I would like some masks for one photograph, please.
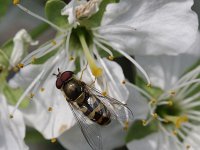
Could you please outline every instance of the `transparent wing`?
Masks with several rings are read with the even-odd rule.
[[[102,150],[102,140],[100,132],[100,127],[99,125],[94,123],[88,119],[88,118],[83,115],[81,111],[77,110],[76,111],[76,106],[75,106],[71,103],[69,103],[71,109],[77,121],[84,136],[86,140],[93,150]]]
[[[90,94],[100,100],[108,109],[111,113],[112,114],[112,118],[116,119],[117,120],[121,123],[123,124],[133,120],[133,114],[131,110],[130,110],[126,104],[124,104],[121,102],[109,96],[106,96],[102,95],[102,93],[93,87],[92,87],[88,85],[86,85],[86,89],[88,90]]]

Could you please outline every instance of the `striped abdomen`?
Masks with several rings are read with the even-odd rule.
[[[94,122],[98,123],[100,125],[106,125],[110,123],[111,121],[110,115],[111,117],[111,115],[109,111],[101,101],[95,97],[90,97],[88,93],[84,92],[86,93],[82,93],[78,99],[76,100],[77,104],[80,108],[80,109],[83,113],[86,116],[91,120]]]

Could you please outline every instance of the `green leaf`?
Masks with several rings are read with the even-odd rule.
[[[136,120],[133,124],[129,130],[127,135],[126,137],[126,141],[127,143],[133,140],[138,140],[143,138],[149,135],[158,131],[157,121],[156,123],[156,121],[152,121],[151,123],[146,126],[143,126],[142,121],[140,120]]]
[[[88,19],[84,19],[81,21],[80,22],[81,26],[84,26],[89,29],[92,27],[96,27],[100,25],[105,11],[108,4],[113,3],[115,3],[119,1],[117,0],[103,0],[100,5],[99,7],[99,11]]]
[[[62,16],[61,13],[61,9],[63,9],[66,5],[63,1],[59,0],[49,0],[46,2],[45,9],[45,13],[48,20],[59,26],[63,27],[67,27],[68,25],[68,21],[67,16]]]
[[[6,12],[10,3],[11,3],[11,0],[0,0],[0,16],[1,18],[4,14],[5,15]]]

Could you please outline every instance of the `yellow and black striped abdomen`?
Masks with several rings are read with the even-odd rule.
[[[106,125],[110,123],[111,121],[110,115],[111,117],[111,115],[109,111],[103,103],[95,97],[90,97],[85,96],[85,98],[84,102],[80,105],[78,106],[80,106],[80,110],[82,111],[84,115],[94,122],[98,123],[100,125]]]

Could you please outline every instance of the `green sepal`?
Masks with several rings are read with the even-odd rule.
[[[9,104],[12,105],[16,105],[16,104],[20,97],[23,93],[24,91],[20,88],[14,89],[10,88],[7,84],[6,86],[4,86],[3,92],[6,97]],[[28,98],[25,98],[19,106],[19,108],[26,108],[28,106],[29,102]]]
[[[68,25],[68,21],[67,16],[62,16],[61,14],[61,10],[67,5],[61,0],[48,0],[46,3],[45,8],[45,12],[47,19],[58,26],[63,27],[68,27],[69,23]]]
[[[117,0],[102,0],[102,1],[99,7],[99,11],[90,17],[91,18],[85,19],[84,17],[84,19],[79,21],[81,25],[82,26],[83,26],[89,29],[93,27],[97,27],[100,26],[104,13],[108,4],[112,3],[116,3],[119,1]]]
[[[126,144],[127,143],[133,140],[139,140],[146,137],[147,136],[158,131],[158,126],[157,121],[153,121],[149,124],[145,126],[143,124],[141,120],[136,120],[132,125],[129,130],[125,140],[126,140]]]

